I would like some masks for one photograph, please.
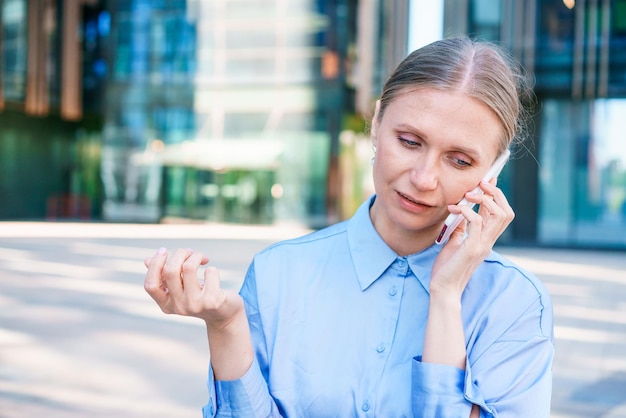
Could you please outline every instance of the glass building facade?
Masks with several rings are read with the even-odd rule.
[[[580,245],[626,247],[626,126],[624,118],[626,106],[626,1],[581,1],[569,8],[563,2],[551,1],[542,6],[538,20],[537,52],[536,67],[537,93],[542,101],[541,117],[538,128],[540,165],[539,170],[539,202],[537,239],[541,242]]]
[[[449,35],[459,33],[499,42],[510,49],[515,58],[523,64],[534,83],[537,101],[533,138],[519,148],[504,175],[504,188],[518,216],[503,241],[573,247],[626,248],[626,121],[626,1],[622,0],[549,0],[516,2],[504,0],[445,1],[445,24]]]
[[[106,0],[88,2],[5,0],[0,2],[0,126],[0,195],[12,197],[0,206],[0,219],[73,218],[156,222],[173,218],[250,223],[293,221],[317,227],[349,216],[371,187],[367,162],[371,156],[365,125],[385,77],[407,51],[408,0],[377,2],[344,0]],[[626,107],[626,0],[443,0],[445,36],[462,33],[502,43],[523,64],[534,83],[537,99],[532,138],[517,149],[501,176],[501,185],[516,211],[516,220],[501,238],[503,242],[579,247],[626,248],[626,148],[624,118]]]
[[[108,0],[107,5],[111,18],[110,49],[111,53],[103,138],[102,176],[104,191],[104,218],[110,220],[155,222],[167,217],[215,221],[269,223],[278,220],[293,220],[312,224],[325,222],[328,210],[329,186],[338,151],[338,140],[344,113],[352,111],[352,89],[347,85],[345,65],[354,33],[355,2],[312,0],[229,0],[212,1],[191,0]]]
[[[86,25],[91,16],[98,14],[98,6],[79,2],[32,0],[1,0],[0,5],[0,162],[0,219],[46,219],[70,218],[90,219],[99,217],[100,195],[99,178],[100,156],[100,130],[103,78],[97,79],[91,71],[93,64],[102,61],[99,36],[91,36]]]
[[[0,194],[13,197],[0,208],[0,219],[92,219],[155,222],[170,218],[251,223],[293,221],[319,227],[350,215],[355,203],[363,199],[369,185],[352,173],[365,171],[362,163],[369,160],[365,124],[385,73],[405,54],[408,0],[363,3],[356,0],[99,0],[82,1],[48,0],[0,0],[0,125]],[[348,130],[362,135],[341,135]]]
[[[27,18],[26,1],[22,0],[8,0],[2,2],[1,18],[2,20],[2,60],[3,64],[2,73],[3,76],[1,81],[4,100],[24,101],[26,89],[27,47]]]

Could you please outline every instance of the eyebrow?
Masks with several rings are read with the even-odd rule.
[[[464,147],[466,146],[453,145],[455,146],[451,147],[454,152],[460,152],[466,154],[470,157],[475,160],[479,160],[481,154],[474,148]],[[428,140],[428,135],[424,134],[424,133],[414,126],[404,123],[400,123],[397,127],[398,130],[405,130],[419,136],[424,139]]]

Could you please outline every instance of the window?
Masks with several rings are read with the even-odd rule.
[[[626,242],[626,156],[623,151],[623,133],[626,129],[626,122],[621,115],[626,114],[626,99],[601,99],[596,100],[572,102],[556,100],[546,100],[543,107],[540,157],[539,226],[538,237],[540,242],[551,244],[608,245],[623,246]]]
[[[2,5],[2,89],[5,100],[24,102],[25,99],[27,58],[27,13],[25,0],[5,0]]]
[[[480,34],[481,38],[489,40],[498,40],[500,36],[501,8],[501,1],[485,0],[476,0],[471,3],[471,9],[472,19],[471,32]]]

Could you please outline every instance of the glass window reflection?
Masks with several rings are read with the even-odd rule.
[[[539,215],[539,241],[547,244],[626,245],[626,155],[624,151],[623,134],[626,130],[626,121],[623,117],[626,112],[626,99],[601,99],[588,101],[573,102],[554,100],[545,100],[542,117]]]
[[[2,22],[2,89],[5,100],[24,101],[25,95],[27,58],[27,12],[25,0],[3,0],[1,14]]]

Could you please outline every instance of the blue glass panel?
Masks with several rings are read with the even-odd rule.
[[[575,102],[556,100],[546,100],[542,109],[542,123],[540,155],[539,227],[538,238],[541,243],[554,244],[623,247],[626,243],[626,154],[622,135],[626,130],[626,121],[623,117],[626,112],[626,99],[602,99]]]
[[[5,100],[23,101],[25,96],[27,60],[27,13],[25,0],[6,0],[2,2],[2,53],[1,51],[3,65],[2,82],[2,89]]]

